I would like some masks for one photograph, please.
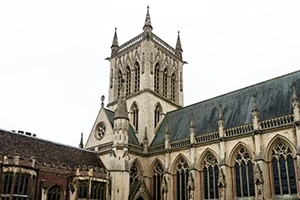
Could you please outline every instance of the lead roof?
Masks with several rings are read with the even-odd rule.
[[[169,124],[170,136],[170,142],[188,138],[189,136],[189,132],[191,115],[194,114],[194,120],[196,135],[218,131],[218,118],[219,106],[222,105],[223,114],[223,118],[225,122],[225,128],[230,128],[250,123],[252,123],[253,95],[256,95],[256,102],[259,112],[259,119],[262,120],[281,116],[293,113],[292,106],[292,83],[295,82],[298,97],[300,93],[300,70],[292,73],[282,76],[263,82],[210,99],[198,103],[167,113],[156,133],[151,145],[152,146],[163,144],[167,120]]]

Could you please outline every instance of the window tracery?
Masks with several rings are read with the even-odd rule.
[[[239,197],[246,197],[255,196],[254,183],[253,162],[251,157],[250,154],[246,148],[242,147],[241,147],[236,154],[235,159],[235,164],[234,168],[235,174],[236,192],[236,196]]]
[[[207,199],[215,199],[219,198],[218,182],[219,172],[219,168],[217,160],[213,154],[212,153],[208,153],[204,160],[203,172],[204,182],[204,198]]]
[[[167,97],[167,93],[168,87],[167,78],[168,72],[167,68],[164,69],[163,78],[163,96],[166,97]]]
[[[171,78],[171,100],[174,101],[175,101],[176,94],[175,81],[176,78],[174,73],[172,73]]]
[[[292,153],[290,148],[286,143],[282,141],[278,141],[274,146],[272,150],[272,161],[271,159],[273,174],[272,172],[274,184],[274,191],[275,195],[293,194],[297,194],[296,178],[294,161]]]
[[[52,187],[51,187],[48,192],[47,196],[47,200],[61,200],[62,198],[62,191],[60,187],[56,185]]]
[[[138,62],[136,62],[135,67],[135,92],[138,92],[140,89],[140,66]]]
[[[78,198],[87,199],[88,195],[88,183],[89,185],[88,181],[84,180],[80,180],[78,186]]]
[[[30,196],[29,191],[33,186],[34,181],[35,177],[30,177],[32,176],[28,174],[24,174],[9,172],[2,174],[3,185],[1,185],[1,192],[0,196],[2,200],[18,199],[23,200],[28,199]],[[32,181],[29,180],[32,179]]]
[[[131,167],[130,170],[130,185],[138,178],[139,174],[138,168],[136,162],[134,162]]]
[[[126,73],[126,95],[129,95],[131,92],[131,71],[129,66],[127,66]]]
[[[163,175],[164,170],[162,165],[159,163],[158,162],[155,166],[153,173],[153,196],[154,200],[161,200],[161,186]]]
[[[155,67],[154,78],[154,91],[158,93],[159,93],[159,64],[157,63]]]
[[[176,171],[177,169],[176,178],[176,192],[177,200],[188,200],[188,189],[187,191],[189,173],[188,166],[188,164],[184,158],[181,158],[177,166]]]

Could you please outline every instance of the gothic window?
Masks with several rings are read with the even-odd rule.
[[[175,75],[176,74],[172,73],[171,78],[171,100],[174,101],[175,101],[176,92],[175,87]]]
[[[120,69],[118,72],[118,86],[117,90],[118,88],[118,94],[117,92],[118,95],[118,99],[120,96],[121,91],[122,77],[122,73]]]
[[[297,194],[296,177],[295,170],[294,161],[290,147],[285,143],[281,141],[278,141],[274,146],[272,150],[272,158],[271,162],[272,164],[274,187],[274,191],[275,195],[293,194]]]
[[[104,200],[105,198],[105,184],[102,183],[97,181],[92,181],[91,184],[91,200]]]
[[[177,200],[188,200],[188,193],[187,186],[189,174],[188,168],[188,164],[184,158],[181,158],[179,164],[177,165],[176,182],[176,192]]]
[[[136,62],[135,67],[135,92],[138,92],[140,89],[140,67],[138,62]]]
[[[110,88],[114,87],[113,86],[113,69],[111,69],[110,80]]]
[[[164,69],[163,78],[163,96],[166,97],[167,97],[167,93],[168,87],[167,78],[168,72],[167,68]]]
[[[47,196],[47,200],[61,200],[62,198],[62,191],[60,187],[56,185],[56,186],[51,187],[48,192]]]
[[[246,197],[255,196],[254,184],[254,180],[253,167],[252,159],[248,150],[243,147],[241,147],[238,151],[235,157],[235,164],[234,168],[235,174],[236,194],[236,197]]]
[[[130,185],[138,178],[139,174],[138,168],[136,164],[136,162],[134,162],[131,167],[130,170]]]
[[[218,189],[218,185],[219,169],[217,161],[214,155],[210,153],[208,153],[204,160],[203,174],[204,180],[204,199],[218,199],[219,195]]]
[[[31,176],[27,174],[22,174],[9,172],[2,175],[5,176],[1,179],[4,181],[1,187],[2,191],[1,189],[2,193],[0,195],[1,199],[4,200],[8,200],[14,198],[12,199],[16,199],[23,200],[28,199],[29,195],[30,184],[29,186],[30,178]]]
[[[139,116],[139,111],[138,107],[135,102],[134,102],[132,106],[132,123],[134,126],[137,132],[138,130],[138,122],[139,118],[138,114]]]
[[[78,198],[87,199],[88,195],[88,181],[84,180],[80,180],[78,186]]]
[[[126,73],[126,95],[129,95],[131,92],[131,71],[129,66],[127,66]]]
[[[159,93],[159,64],[157,63],[155,67],[154,78],[154,91],[158,93]]]
[[[158,103],[155,108],[154,115],[154,126],[155,128],[158,124],[160,120],[160,118],[162,111],[161,105]]]
[[[159,163],[158,162],[155,166],[153,174],[153,194],[154,200],[161,200],[161,186],[163,175],[164,170],[162,165]]]

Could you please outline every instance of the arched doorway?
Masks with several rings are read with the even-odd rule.
[[[136,200],[145,200],[141,197],[140,197]]]

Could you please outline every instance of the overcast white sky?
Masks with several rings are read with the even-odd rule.
[[[300,66],[300,0],[275,0],[265,1],[259,0],[245,1],[241,0],[157,1],[137,1],[63,0],[42,1],[22,0],[0,0],[0,128],[10,130],[22,130],[34,133],[40,138],[78,147],[81,132],[84,132],[84,141],[88,136],[101,105],[100,97],[108,94],[109,62],[103,59],[110,56],[110,48],[114,31],[114,26],[118,28],[119,45],[142,32],[147,6],[149,4],[152,24],[154,33],[174,47],[176,42],[177,33],[180,29],[184,58],[189,64],[184,66],[184,80],[185,106],[194,103],[278,76],[298,70]]]

